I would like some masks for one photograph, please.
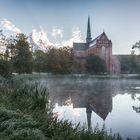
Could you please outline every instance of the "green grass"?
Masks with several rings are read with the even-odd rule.
[[[96,127],[93,131],[89,131],[83,128],[82,128],[78,125],[74,127],[72,123],[68,121],[63,121],[61,120],[59,121],[52,111],[53,108],[50,103],[48,99],[48,93],[47,89],[42,87],[38,83],[30,84],[32,85],[25,84],[23,80],[13,79],[15,80],[1,80],[0,85],[0,138],[3,140],[121,140],[121,137],[118,135],[108,134],[105,128],[104,127],[101,131],[97,128]]]

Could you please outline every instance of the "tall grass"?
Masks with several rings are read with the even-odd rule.
[[[85,130],[84,128],[80,128],[78,125],[74,127],[71,122],[67,121],[58,120],[56,116],[53,114],[52,110],[53,108],[50,103],[48,97],[48,92],[46,88],[41,87],[41,85],[37,83],[31,84],[30,85],[26,84],[21,80],[12,80],[8,81],[3,79],[0,83],[0,137],[3,140],[57,140],[121,140],[121,136],[117,135],[108,134],[106,130],[104,129],[100,130],[97,128],[92,131]]]

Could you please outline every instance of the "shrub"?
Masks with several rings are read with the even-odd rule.
[[[37,122],[32,119],[29,115],[25,115],[20,112],[21,111],[14,111],[8,110],[4,108],[0,107],[0,137],[4,139],[11,140],[32,140],[30,139],[37,140],[47,140],[42,132],[42,131],[37,128],[38,126]]]

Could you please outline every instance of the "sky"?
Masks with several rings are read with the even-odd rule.
[[[140,39],[140,0],[0,0],[0,29],[7,33],[7,31],[12,34],[12,32],[22,32],[28,35],[32,34],[33,37],[36,42],[38,41],[38,38],[42,38],[43,41],[49,45],[54,44],[57,46],[62,45],[72,45],[73,42],[80,42],[85,41],[86,36],[87,20],[89,14],[90,16],[91,28],[92,38],[96,37],[104,31],[107,34],[108,38],[112,40],[113,46],[113,54],[130,54],[131,52],[132,45]]]

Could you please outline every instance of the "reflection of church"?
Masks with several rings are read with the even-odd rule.
[[[95,94],[97,93],[90,94],[86,93],[88,94],[84,96],[80,96],[80,94],[78,94],[74,93],[77,95],[72,96],[71,95],[71,100],[73,104],[73,107],[76,108],[86,108],[87,120],[89,130],[91,127],[91,119],[92,111],[93,111],[100,117],[104,120],[105,120],[108,115],[112,110],[112,95],[108,93],[102,92],[104,93],[99,93]],[[77,99],[76,97],[77,96]]]
[[[73,52],[75,60],[76,60],[82,63],[82,62],[84,63],[85,58],[88,56],[93,54],[98,56],[105,61],[108,72],[113,73],[120,73],[120,63],[117,57],[113,55],[112,54],[112,44],[111,40],[109,40],[105,32],[104,32],[94,39],[92,39],[91,34],[90,23],[90,19],[88,16],[88,20],[87,33],[86,42],[84,43],[73,43]]]
[[[51,89],[53,89],[50,94],[50,100],[52,100],[55,105],[56,102],[60,106],[69,104],[73,104],[73,108],[86,108],[87,121],[89,130],[91,127],[91,121],[92,111],[93,111],[100,117],[104,120],[105,120],[107,116],[112,110],[112,95],[110,89],[110,84],[106,82],[103,82],[102,85],[105,88],[99,88],[97,87],[102,86],[98,83],[99,82],[95,83],[95,87],[91,84],[85,85],[81,85],[81,83],[74,83],[68,84],[68,85],[62,82],[60,84],[59,81],[57,85],[54,84],[54,82],[52,86],[51,84]],[[54,85],[55,87],[55,88],[53,87]],[[97,89],[94,88],[96,87]]]
[[[125,79],[96,79],[92,77],[77,77],[73,76],[69,77],[65,76],[53,76],[53,78],[48,76],[47,81],[47,86],[51,102],[52,101],[53,106],[57,103],[59,106],[68,105],[73,105],[73,108],[82,108],[87,110],[83,113],[86,113],[89,131],[92,125],[91,118],[94,118],[94,113],[96,113],[104,121],[112,110],[113,106],[112,105],[112,98],[118,94],[123,94],[128,93],[126,94],[135,95],[140,90],[133,87],[139,87],[140,85],[139,80]],[[136,112],[140,112],[140,108],[136,106],[132,107]],[[140,101],[140,96],[139,99]]]

